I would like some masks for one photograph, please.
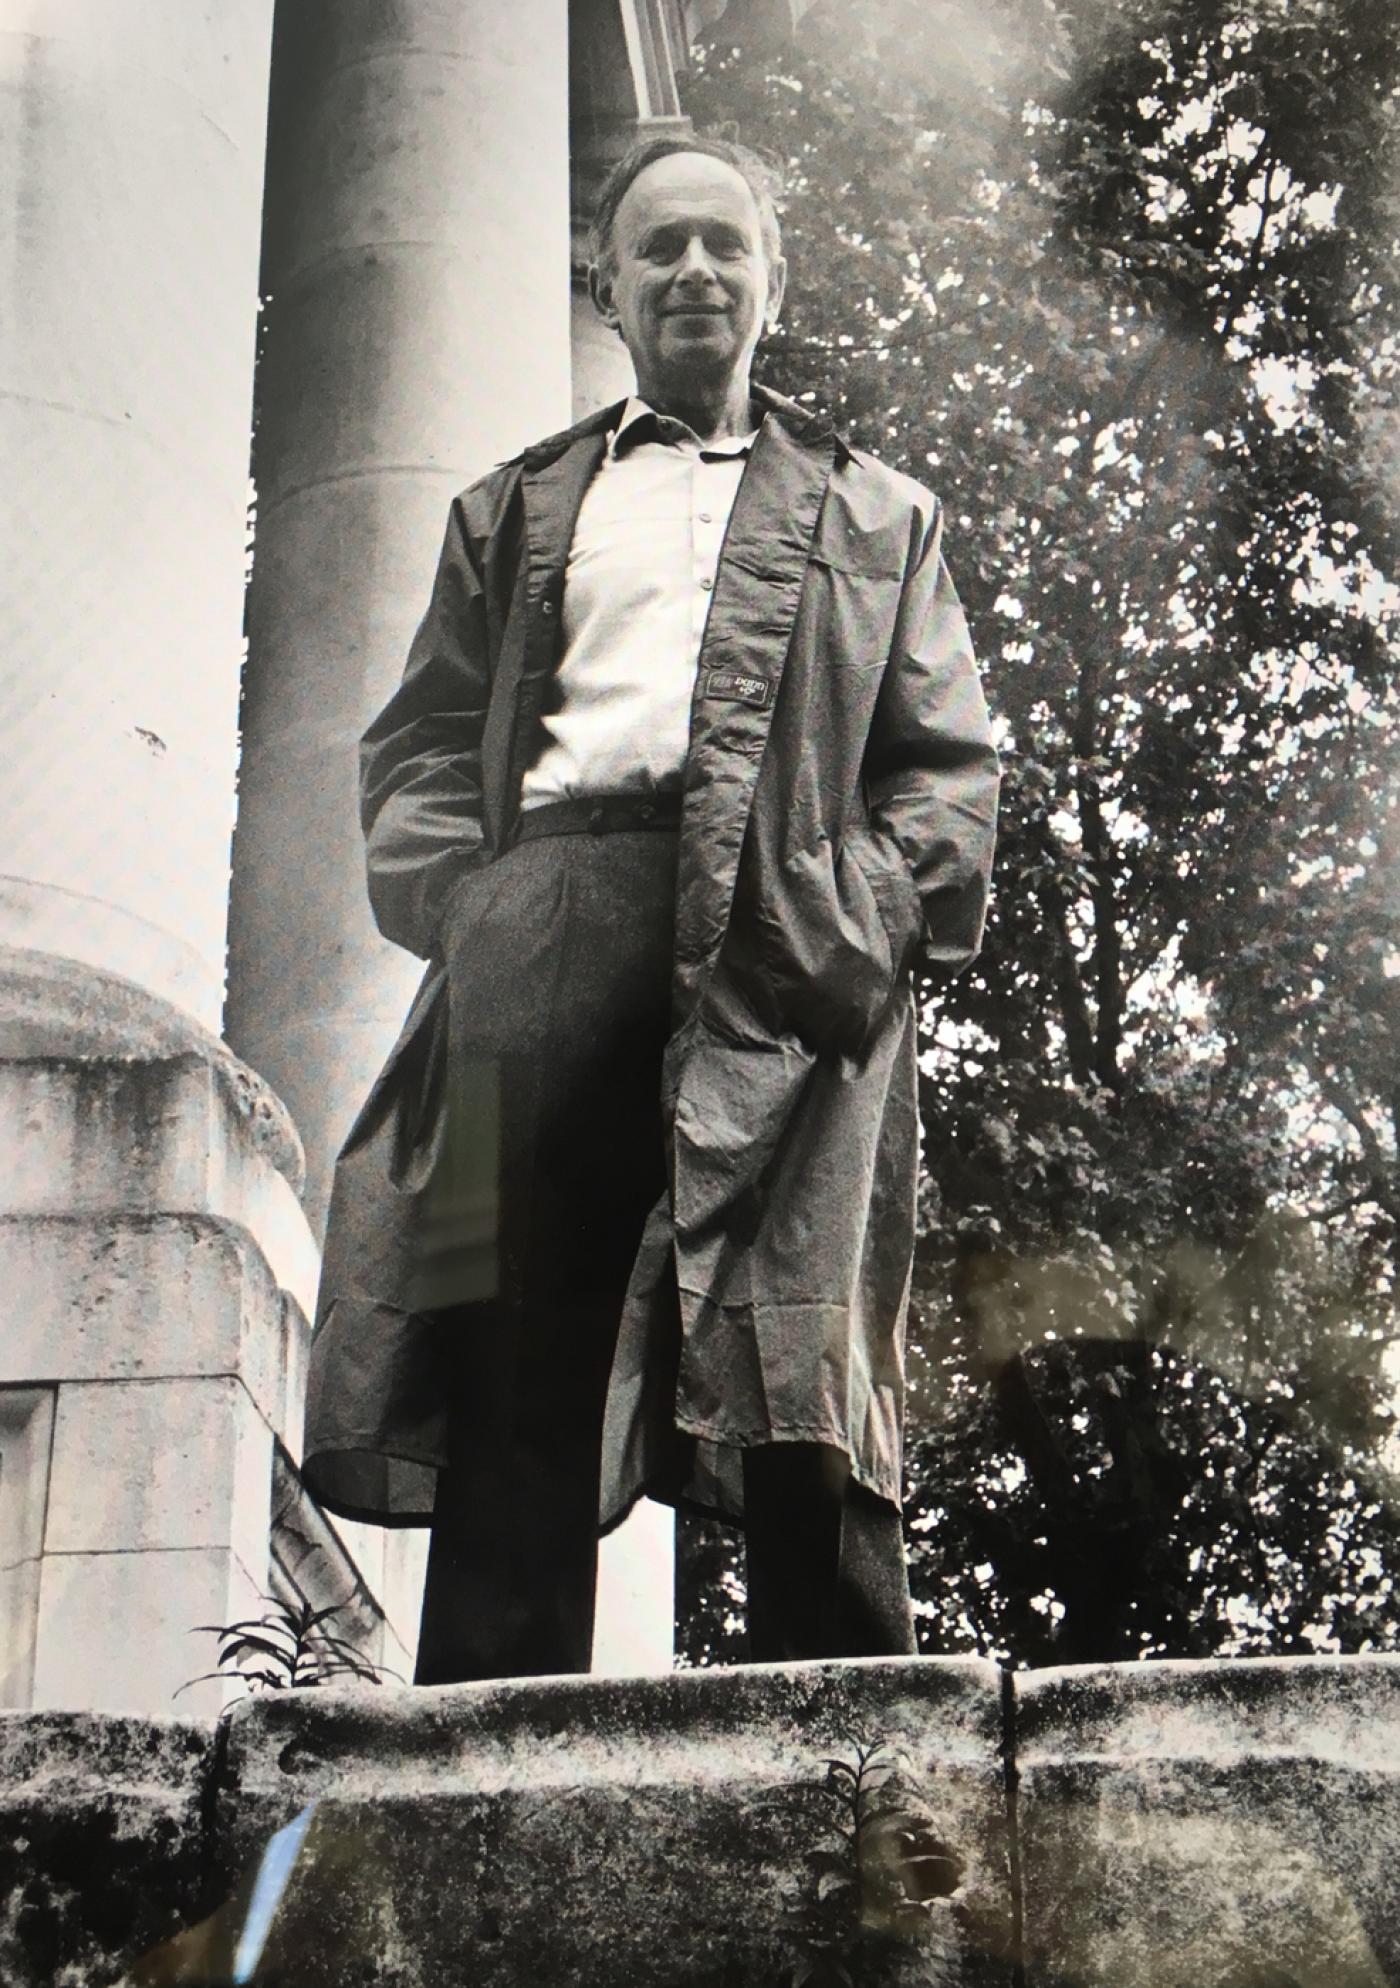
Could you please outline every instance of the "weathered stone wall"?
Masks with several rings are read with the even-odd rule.
[[[9,1713],[0,1715],[0,1980],[19,1988],[80,1988],[121,1979],[123,1959],[159,1947],[195,1918],[207,1880],[207,1780],[215,1743],[207,1726],[113,1715],[68,1713]]]
[[[161,1983],[437,1988],[785,1988],[802,1980],[881,1988],[1380,1988],[1400,1981],[1400,1659],[1098,1666],[1006,1678],[991,1665],[948,1660],[784,1666],[638,1680],[548,1680],[409,1692],[369,1687],[286,1694],[246,1703],[220,1730],[72,1714],[0,1718],[0,1978],[15,1988],[154,1988]]]
[[[1107,1666],[1029,1674],[1017,1681],[1016,1742],[1027,1964],[1034,1982],[1088,1988],[1378,1988],[1400,1977],[1400,1661],[1383,1657]]]

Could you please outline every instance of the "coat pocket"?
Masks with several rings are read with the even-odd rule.
[[[844,845],[869,885],[884,928],[891,959],[891,982],[896,981],[909,963],[924,926],[921,901],[908,862],[892,837],[863,823],[849,831]]]
[[[737,893],[735,913],[722,961],[745,992],[764,1025],[774,1034],[791,1029],[816,1053],[863,1055],[887,1013],[920,926],[917,894],[901,853],[888,839],[859,822],[836,844],[823,836],[808,847],[784,853]]]

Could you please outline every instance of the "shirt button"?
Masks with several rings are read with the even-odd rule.
[[[713,588],[714,582],[711,577],[707,576],[700,580],[700,586],[702,590],[709,591]]]
[[[712,514],[707,511],[702,511],[698,514],[699,522],[708,524],[713,521]]]

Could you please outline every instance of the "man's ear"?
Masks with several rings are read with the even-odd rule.
[[[620,319],[614,300],[614,277],[602,265],[595,263],[589,266],[587,279],[590,296],[598,315],[607,326],[615,331],[620,331]]]
[[[768,276],[768,294],[765,312],[765,330],[770,333],[776,329],[785,292],[787,269],[786,260],[780,257],[770,265]]]

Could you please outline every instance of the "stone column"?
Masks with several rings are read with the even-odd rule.
[[[0,444],[1,646],[5,668],[5,753],[0,775],[0,944],[76,959],[136,981],[217,1029],[221,1002],[244,574],[248,446],[271,0],[5,0],[0,15]]]
[[[257,519],[231,920],[227,1030],[231,1045],[287,1100],[308,1152],[308,1212],[322,1219],[334,1151],[387,1049],[420,967],[375,934],[366,900],[356,791],[358,735],[399,678],[411,633],[425,606],[451,495],[494,463],[570,419],[567,0],[518,0],[508,11],[485,0],[282,0],[275,27],[263,272],[267,317],[256,445]]]

